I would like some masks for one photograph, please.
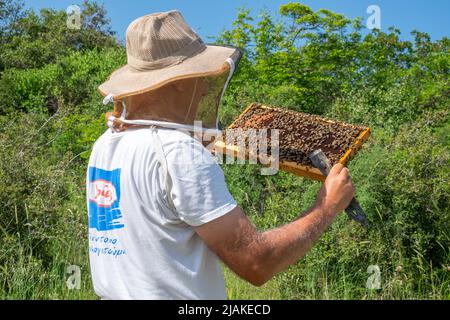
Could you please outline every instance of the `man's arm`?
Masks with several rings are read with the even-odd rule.
[[[202,238],[212,251],[216,253],[226,265],[241,277],[254,285],[260,286],[269,280],[276,274],[296,262],[308,252],[320,236],[332,222],[338,213],[344,210],[353,198],[354,190],[347,168],[338,164],[333,167],[317,197],[316,204],[294,221],[286,225],[261,233],[254,227],[239,207],[219,218],[196,228],[197,234]]]

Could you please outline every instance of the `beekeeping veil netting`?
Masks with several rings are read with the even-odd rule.
[[[130,126],[138,125],[142,126],[151,125],[162,127],[192,131],[208,129],[219,130],[219,108],[224,93],[241,57],[241,50],[236,50],[234,55],[224,61],[223,67],[214,73],[203,76],[196,76],[173,81],[153,91],[130,96],[114,103],[114,113],[108,117],[108,124],[112,130],[117,131],[125,130]],[[112,101],[114,97],[108,96],[104,99],[105,104]]]

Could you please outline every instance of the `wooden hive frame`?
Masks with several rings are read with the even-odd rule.
[[[283,171],[292,173],[298,176],[302,176],[310,179],[324,181],[325,177],[317,168],[305,165],[302,165],[295,162],[280,160],[279,165],[279,169]],[[366,127],[362,131],[350,148],[346,151],[339,161],[340,164],[346,165],[368,139],[371,133],[370,128]],[[235,157],[245,157],[245,159],[249,159],[249,153],[246,149],[245,152],[240,152],[239,147],[234,145],[226,145],[223,139],[218,139],[214,142],[213,153],[228,155]],[[283,109],[275,108],[257,104],[258,103],[252,103],[238,116],[228,128],[231,128],[238,123],[243,116],[253,107],[256,106],[267,109],[284,111]],[[337,121],[320,118],[321,121],[331,123],[336,123]],[[349,124],[338,122],[346,127]]]

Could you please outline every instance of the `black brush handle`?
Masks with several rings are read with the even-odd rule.
[[[367,219],[366,214],[360,205],[358,201],[354,198],[353,198],[348,206],[345,210],[345,211],[350,218],[356,221],[366,228],[368,228],[369,227]]]
[[[331,169],[331,165],[329,160],[320,148],[308,155],[314,166],[318,168],[324,176],[328,176]],[[349,217],[359,223],[366,228],[368,228],[368,223],[365,212],[361,207],[357,200],[353,198],[348,206],[345,211]]]

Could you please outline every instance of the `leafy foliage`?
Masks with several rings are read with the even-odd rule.
[[[7,25],[0,34],[0,41],[2,45],[0,51],[0,70],[12,68],[29,68],[40,67],[53,62],[58,58],[66,55],[74,50],[87,51],[95,48],[112,47],[117,46],[116,40],[112,37],[114,33],[111,31],[105,9],[97,4],[86,0],[83,3],[81,12],[82,24],[80,29],[69,29],[66,24],[67,16],[65,12],[48,9],[42,9],[39,15],[31,11],[23,12],[20,3],[9,0],[0,2],[0,12],[5,12],[1,16],[3,25]]]

